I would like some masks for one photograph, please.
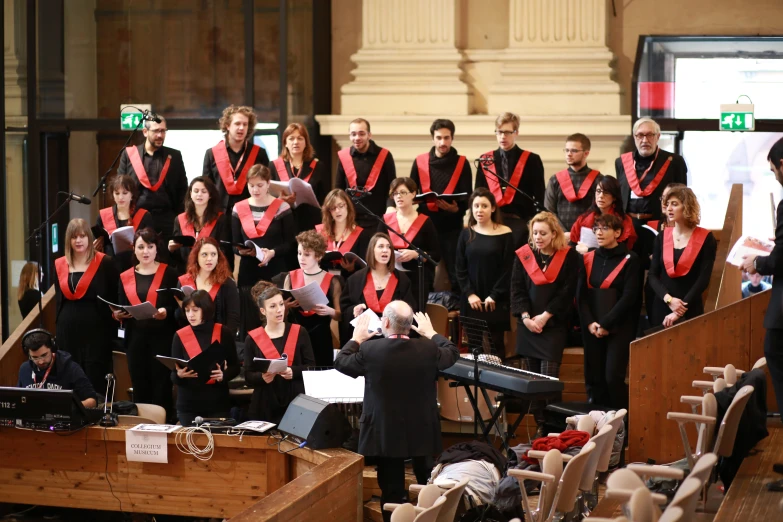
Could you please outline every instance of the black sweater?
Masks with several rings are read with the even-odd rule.
[[[579,267],[579,279],[577,297],[581,322],[586,326],[596,322],[608,331],[629,321],[635,321],[633,304],[637,298],[640,288],[639,271],[640,267],[639,260],[634,252],[629,252],[624,244],[620,244],[612,249],[599,248],[595,251],[590,280],[593,289],[588,289],[586,269],[582,261]],[[629,256],[628,261],[609,287],[617,292],[617,301],[610,311],[601,317],[597,317],[591,308],[588,293],[595,291],[604,291],[598,288],[609,275],[626,256]]]
[[[442,195],[451,180],[459,159],[459,154],[453,146],[445,156],[439,158],[435,153],[435,147],[432,147],[429,153],[430,190]],[[419,204],[418,212],[429,216],[436,228],[440,230],[444,227],[448,229],[462,229],[464,216],[468,208],[468,199],[457,201],[458,211],[453,213],[439,209],[433,213],[426,204]],[[460,176],[456,186],[452,193],[465,193],[470,194],[472,190],[472,171],[470,161],[466,159],[462,168]],[[411,170],[410,177],[416,183],[420,193],[424,193],[416,160],[414,160]]]
[[[373,214],[381,218],[385,212],[387,204],[387,199],[391,182],[396,178],[396,167],[390,151],[385,159],[376,183],[371,190],[372,194],[362,199],[361,203]],[[364,153],[359,153],[353,146],[349,149],[357,175],[357,184],[360,189],[364,187],[374,164],[382,148],[370,140],[369,149]],[[375,228],[378,221],[366,214],[364,210],[356,206],[356,223],[365,228]],[[336,178],[336,188],[346,189],[351,188],[342,164],[338,158]]]
[[[568,252],[556,279],[553,283],[555,290],[553,297],[546,303],[536,303],[531,300],[531,287],[536,285],[532,280],[517,255],[514,256],[511,280],[511,313],[518,318],[526,312],[534,317],[546,311],[553,315],[552,320],[559,324],[565,324],[565,317],[573,302],[575,296],[579,263],[582,259],[573,247]],[[542,267],[542,257],[535,249],[531,249],[539,267]]]

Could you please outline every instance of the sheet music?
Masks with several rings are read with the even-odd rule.
[[[133,226],[124,226],[116,229],[111,235],[111,241],[115,254],[131,251],[133,250],[133,239],[135,232]]]
[[[349,324],[355,328],[358,323],[359,318],[365,315],[370,316],[370,321],[368,325],[368,332],[376,332],[380,334],[382,330],[381,325],[381,321],[378,315],[373,311],[368,308],[358,316],[351,321]]]
[[[727,263],[740,267],[743,262],[743,256],[769,256],[774,246],[774,242],[757,238],[752,236],[742,235],[733,246],[727,258]]]
[[[138,320],[151,319],[157,312],[157,310],[148,300],[138,305],[121,305],[110,302],[98,295],[99,299],[107,304],[113,310],[124,310]]]
[[[270,361],[270,363],[266,373],[281,373],[285,372],[288,367],[287,362],[288,362],[288,358],[287,354],[283,354],[279,359],[268,359],[255,357],[253,360],[256,361]]]
[[[402,263],[399,259],[402,254],[401,252],[395,250],[394,255],[395,253],[395,266],[396,270],[403,272],[408,272],[410,271],[404,268],[403,269]]]
[[[659,233],[659,231],[652,227],[649,227],[651,226],[645,224],[641,227],[647,229],[650,231],[655,235],[657,236]]]
[[[303,371],[302,374],[306,394],[312,397],[330,402],[337,402],[330,399],[339,399],[339,402],[363,402],[365,382],[364,377],[353,378],[341,373],[338,370],[332,369],[320,371]]]
[[[310,205],[317,208],[321,207],[314,193],[311,185],[305,181],[299,178],[291,178],[288,182],[278,181],[271,181],[269,190],[272,195],[278,197],[282,194],[296,194],[296,199],[294,205],[294,209],[303,204]]]
[[[255,257],[260,263],[264,261],[265,256],[261,248],[249,239],[245,241],[245,247],[254,249],[255,253]]]
[[[313,310],[315,306],[321,304],[328,305],[328,299],[318,283],[312,281],[300,289],[291,289],[290,291],[293,296],[298,302],[302,310],[309,311]]]
[[[598,242],[593,230],[587,227],[581,227],[580,237],[579,241],[589,248],[599,248]]]

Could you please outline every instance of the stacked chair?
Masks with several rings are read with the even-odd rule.
[[[417,505],[405,504],[386,503],[382,509],[392,512],[392,522],[407,522],[415,520],[417,522],[453,522],[465,489],[469,482],[468,478],[450,485],[437,485],[433,484],[423,485],[414,484],[409,487],[409,492],[418,492]],[[409,513],[413,513],[415,518],[410,518]],[[425,514],[426,512],[426,517],[420,518]],[[398,514],[399,509],[403,511]]]

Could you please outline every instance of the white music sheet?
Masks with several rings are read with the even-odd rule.
[[[312,397],[329,402],[363,402],[365,381],[363,377],[352,378],[334,369],[320,371],[303,371],[302,374],[305,387],[305,393]]]

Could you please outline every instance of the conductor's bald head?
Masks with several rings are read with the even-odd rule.
[[[410,331],[413,319],[413,310],[405,301],[391,301],[384,309],[381,322],[384,336],[396,334],[407,335]]]

